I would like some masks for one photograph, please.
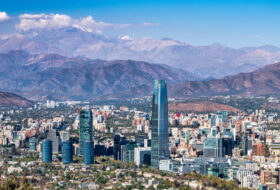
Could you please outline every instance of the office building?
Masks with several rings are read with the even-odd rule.
[[[129,142],[125,145],[126,147],[125,161],[128,162],[134,162],[134,149],[137,147],[136,142],[131,141]]]
[[[152,127],[151,131],[152,135],[151,141],[152,139],[151,146],[151,166],[154,168],[158,169],[159,167],[159,161],[161,160],[165,160],[169,159],[169,144],[168,123],[168,108],[167,89],[165,80],[155,80],[154,83],[153,101],[152,104]]]
[[[137,166],[142,166],[144,164],[149,165],[149,159],[148,159],[151,154],[151,147],[138,147],[134,149],[134,161]]]
[[[89,110],[81,110],[80,113],[80,140],[79,145],[80,143],[79,151],[80,155],[83,155],[84,153],[84,141],[93,142],[93,127],[92,116],[92,112]]]
[[[42,143],[42,161],[45,162],[52,162],[52,141],[48,140],[44,140]]]
[[[53,153],[59,153],[61,150],[61,140],[59,135],[56,130],[57,129],[51,129],[48,133],[47,139],[51,141],[52,141],[52,149]]]
[[[93,142],[89,141],[85,141],[83,145],[85,146],[83,146],[84,150],[83,152],[84,154],[84,163],[87,164],[93,164],[94,162],[94,153],[93,146]]]
[[[69,140],[70,139],[70,135],[69,132],[65,131],[61,131],[63,132],[60,132],[61,141],[64,142]]]
[[[35,137],[31,137],[29,140],[29,151],[36,151],[36,147],[38,142],[38,139]]]
[[[114,151],[113,149],[114,153],[113,152],[114,156],[115,161],[116,160],[120,160],[124,161],[125,159],[125,150],[126,152],[125,148],[127,148],[123,145],[125,145],[129,142],[125,139],[126,138],[122,136],[118,133],[116,133],[114,137]]]
[[[69,140],[65,141],[64,141],[62,145],[62,160],[64,164],[67,164],[72,162],[73,160],[73,149],[72,142]]]
[[[224,157],[223,144],[223,139],[221,138],[209,137],[211,138],[206,138],[204,141],[203,156],[206,157]]]

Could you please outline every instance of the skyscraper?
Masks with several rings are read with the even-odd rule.
[[[84,163],[87,164],[93,164],[94,162],[94,155],[93,142],[89,141],[84,141]]]
[[[56,129],[51,129],[48,133],[48,140],[52,141],[52,149],[53,153],[59,153],[61,150],[61,140],[59,134]]]
[[[80,144],[79,151],[80,155],[83,155],[84,153],[84,142],[86,141],[93,142],[93,133],[92,116],[92,112],[89,110],[81,110],[80,115]]]
[[[42,161],[45,162],[52,162],[52,141],[48,140],[44,140],[42,143]]]
[[[167,89],[165,80],[155,80],[154,83],[153,101],[152,106],[152,127],[151,160],[151,166],[154,168],[158,169],[159,167],[159,161],[161,160],[165,160],[169,159],[169,154],[168,121],[168,110],[167,93]]]
[[[62,159],[64,164],[67,164],[72,162],[73,160],[73,146],[71,141],[69,140],[65,141],[64,141],[62,145]]]

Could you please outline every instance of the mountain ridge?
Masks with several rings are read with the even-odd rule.
[[[13,107],[29,107],[34,105],[34,102],[31,101],[16,94],[7,92],[1,92],[0,90],[0,107],[12,108]]]
[[[48,99],[51,97],[58,100],[77,99],[90,99],[96,96],[100,96],[125,90],[131,87],[147,84],[152,84],[153,80],[158,78],[162,78],[166,79],[168,84],[174,85],[189,80],[195,80],[200,79],[192,73],[173,68],[167,65],[153,64],[141,61],[125,60],[116,60],[112,61],[98,60],[93,60],[85,58],[70,58],[54,54],[35,55],[31,55],[23,51],[11,51],[6,54],[0,54],[0,74],[4,77],[0,77],[0,90],[6,90],[20,94],[33,100]]]
[[[165,64],[175,68],[178,68],[195,73],[202,78],[222,78],[228,75],[237,74],[241,72],[249,72],[268,64],[274,63],[280,61],[280,48],[274,46],[268,45],[257,47],[247,47],[235,49],[217,43],[203,46],[194,46],[182,41],[173,40],[169,38],[161,39],[142,38],[138,39],[129,39],[120,37],[108,36],[83,31],[76,28],[67,27],[65,28],[46,30],[32,30],[21,33],[21,37],[11,37],[5,40],[0,40],[0,52],[6,52],[13,49],[24,50],[32,54],[53,53],[57,53],[69,57],[84,57],[92,59],[115,60],[130,60],[143,61],[151,63],[156,63]]]

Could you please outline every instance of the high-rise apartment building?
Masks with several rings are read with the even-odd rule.
[[[151,153],[151,166],[154,168],[158,169],[159,167],[159,161],[161,160],[165,160],[169,159],[169,144],[168,123],[168,108],[167,89],[165,80],[155,80],[154,83],[153,101],[152,104],[152,128],[151,130],[152,134]]]
[[[89,110],[81,110],[80,113],[80,140],[79,145],[80,143],[79,149],[79,153],[80,155],[84,155],[84,141],[93,142],[93,127],[92,116],[92,112]]]

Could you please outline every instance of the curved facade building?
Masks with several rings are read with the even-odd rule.
[[[84,154],[84,142],[87,141],[93,142],[93,129],[92,112],[89,110],[81,110],[80,115],[80,140],[79,145],[80,143],[79,150],[79,154],[82,155]]]
[[[159,161],[161,160],[165,160],[169,159],[169,144],[168,123],[168,108],[167,89],[165,80],[155,80],[154,83],[153,101],[152,104],[152,129],[151,156],[151,166],[154,168],[158,169],[159,167]]]
[[[84,144],[84,163],[87,164],[93,164],[94,162],[94,153],[93,146],[93,142],[89,141],[85,141]]]
[[[64,141],[62,145],[62,160],[64,164],[67,164],[72,162],[73,160],[73,148],[72,143],[69,139],[68,141]]]
[[[52,141],[48,140],[44,140],[42,143],[42,161],[45,162],[52,162]]]

